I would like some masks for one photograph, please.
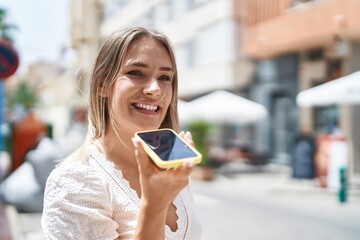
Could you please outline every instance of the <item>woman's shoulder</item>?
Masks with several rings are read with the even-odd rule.
[[[55,167],[52,171],[49,176],[49,178],[59,178],[67,176],[71,177],[72,176],[74,177],[83,175],[84,174],[89,170],[91,170],[88,161],[87,161],[67,162],[67,159],[65,159]]]
[[[97,175],[97,170],[94,166],[94,160],[90,157],[94,149],[90,144],[90,147],[85,149],[79,150],[73,153],[61,161],[52,171],[49,178],[56,178],[71,177],[75,179],[83,177],[88,177],[94,174]]]
[[[58,186],[64,187],[71,186],[76,187],[79,183],[83,182],[88,181],[88,177],[87,176],[91,175],[92,170],[87,162],[74,162],[70,163],[66,162],[62,162],[64,163],[61,163],[53,169],[49,176],[47,180],[46,187],[48,188],[54,186]]]
[[[103,178],[101,177],[102,171],[100,171],[96,163],[89,157],[81,159],[73,159],[72,160],[73,156],[68,156],[70,157],[66,158],[53,169],[49,176],[47,180],[47,185],[55,184],[58,186],[62,186],[71,185],[75,186],[76,184],[80,183],[80,185],[99,184],[103,184]]]
[[[47,180],[44,193],[44,202],[48,206],[53,205],[55,206],[65,204],[64,201],[80,204],[83,201],[88,201],[92,199],[97,201],[103,201],[103,199],[107,199],[111,193],[108,188],[108,183],[101,173],[88,162],[74,162],[59,165],[52,171]],[[98,198],[98,196],[103,196],[103,198]]]
[[[49,189],[54,186],[59,187],[66,188],[69,186],[73,186],[97,188],[103,188],[109,185],[111,182],[109,174],[115,174],[115,168],[106,160],[104,155],[91,145],[87,150],[86,154],[73,154],[66,158],[59,164],[53,170],[50,174],[47,180],[47,185]],[[120,176],[117,175],[113,178],[117,178]]]

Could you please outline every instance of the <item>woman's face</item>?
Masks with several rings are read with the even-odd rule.
[[[168,53],[164,47],[154,40],[150,38],[143,38],[133,43],[130,46],[125,56],[124,63],[119,72],[113,91],[113,99],[111,107],[113,112],[117,127],[116,131],[126,131],[132,134],[136,131],[155,129],[159,128],[166,114],[172,98],[172,81],[174,73],[172,67],[172,62]]]

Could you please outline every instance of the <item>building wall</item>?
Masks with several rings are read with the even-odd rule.
[[[280,13],[277,17],[247,25],[244,46],[244,51],[252,56],[263,57],[269,57],[282,54],[291,51],[303,50],[320,46],[331,45],[335,35],[341,35],[346,39],[353,40],[360,39],[360,19],[358,14],[360,7],[360,1],[356,0],[318,0],[286,9]],[[262,16],[265,6],[259,5],[252,8],[258,15]],[[278,0],[279,4],[284,0]]]
[[[91,72],[99,46],[100,42],[100,26],[103,10],[101,0],[70,0],[71,8],[71,46],[76,53],[77,59],[76,65],[77,65],[76,79],[80,91],[85,93],[88,91]]]
[[[350,141],[351,156],[350,163],[351,169],[350,169],[352,173],[360,174],[360,148],[357,146],[360,146],[360,130],[358,126],[360,121],[360,104],[354,104],[347,107],[348,112],[347,119],[346,124],[347,124],[345,133]],[[346,63],[345,70],[348,74],[356,71],[360,71],[360,41],[356,41],[358,42],[353,42],[350,46],[349,56]]]
[[[337,58],[340,59],[343,63],[341,67],[341,75],[346,75],[360,70],[360,65],[358,64],[360,60],[360,42],[349,42],[348,51],[344,54],[334,54],[333,48],[324,48],[324,55],[322,58],[315,61],[311,61],[304,57],[302,58],[301,65],[299,86],[301,91],[312,87],[315,85],[320,84],[328,80],[328,70],[327,59]],[[349,160],[349,166],[352,173],[360,173],[360,163],[359,156],[360,153],[357,147],[360,143],[360,132],[357,128],[357,124],[359,120],[359,105],[349,104],[351,105],[337,105],[333,106],[337,112],[337,116],[335,116],[338,120],[340,129],[348,140],[350,157]],[[321,129],[315,129],[315,125],[316,111],[320,112],[322,108],[314,107],[308,107],[306,108],[300,108],[300,113],[299,118],[300,122],[299,127],[303,125],[308,126],[315,131],[317,130],[316,134],[325,134],[326,126]],[[307,53],[303,51],[302,55],[305,56]]]
[[[180,79],[179,91],[180,97],[187,99],[218,88],[226,88],[241,92],[249,83],[252,87],[249,95],[252,99],[264,104],[270,112],[270,121],[259,123],[256,129],[256,147],[259,152],[269,152],[272,147],[270,143],[275,139],[288,139],[290,128],[294,134],[300,125],[314,125],[314,108],[297,108],[294,104],[294,97],[298,91],[306,89],[327,78],[327,59],[339,57],[344,61],[343,74],[358,70],[359,54],[337,56],[335,36],[340,37],[350,44],[354,53],[360,47],[353,43],[360,40],[360,18],[358,12],[360,0],[314,0],[310,1],[290,0],[210,0],[206,1],[188,0],[109,0],[104,2],[104,13],[99,20],[101,38],[106,37],[114,31],[127,26],[141,25],[156,28],[166,33],[174,44]],[[347,133],[354,132],[355,111],[342,108],[340,111],[344,119],[353,119],[340,121]],[[307,59],[306,54],[316,48],[324,49],[324,56],[315,61]],[[279,129],[278,138],[272,132],[274,122],[282,118],[288,125],[285,129]],[[291,61],[292,71],[282,73],[282,68],[288,68],[287,59],[295,55],[299,56],[298,60]],[[95,45],[89,44],[84,50],[83,59],[89,59]],[[281,117],[281,108],[289,108],[290,118]],[[279,92],[286,92],[287,98],[279,97]],[[77,40],[84,41],[81,36],[89,36],[88,35],[75,35]],[[94,16],[99,16],[97,9],[93,9]],[[289,148],[282,150],[285,154],[289,154]],[[84,21],[90,27],[93,21]],[[90,38],[96,41],[96,34]],[[282,140],[276,143],[280,147]]]
[[[298,91],[304,90],[314,86],[360,70],[360,26],[360,17],[358,13],[360,8],[360,0],[323,0],[301,1],[273,0],[269,1],[263,0],[244,0],[240,2],[241,9],[238,14],[243,20],[242,32],[244,37],[242,46],[244,52],[248,56],[264,63],[269,62],[276,62],[276,58],[297,52],[300,57],[298,73]],[[360,134],[356,127],[359,120],[359,105],[336,105],[323,108],[318,107],[304,108],[299,108],[298,117],[299,121],[297,127],[306,126],[320,132],[326,130],[326,120],[321,124],[321,119],[338,119],[341,129],[349,140],[351,157],[350,161],[351,171],[358,173],[360,169],[359,152],[356,147],[360,144]],[[269,126],[265,125],[258,126],[257,133],[261,137],[271,141],[268,134],[275,126],[270,122]],[[311,56],[319,50],[322,54],[315,61]],[[265,86],[260,83],[255,83],[258,93]],[[276,118],[269,107],[271,119]],[[337,61],[341,64],[338,67],[332,64]],[[261,66],[257,66],[257,71],[261,70]]]
[[[215,0],[203,1],[181,0],[153,0],[149,1],[139,0],[134,1],[129,1],[123,6],[114,12],[112,16],[104,17],[105,21],[102,23],[101,34],[104,37],[117,29],[129,26],[137,25],[151,27],[158,29],[168,35],[175,48],[175,54],[178,65],[179,77],[179,96],[186,99],[191,98],[209,91],[221,88],[230,89],[240,89],[248,83],[252,73],[253,67],[252,63],[241,54],[239,44],[241,35],[239,26],[239,22],[236,18],[234,12],[234,4],[238,1],[228,0]]]
[[[296,92],[297,94],[299,57],[297,54],[290,54],[271,59],[257,61],[255,78],[250,91],[252,99],[262,104],[268,109],[269,115],[268,119],[257,124],[255,131],[255,152],[266,155],[270,157],[271,161],[288,164],[291,160],[291,156],[294,138],[296,133],[297,119],[297,110],[295,102]]]
[[[298,87],[299,91],[301,91],[313,87],[316,83],[324,81],[326,72],[326,62],[324,58],[312,60],[308,58],[306,52],[302,52],[301,55],[299,70],[299,78]],[[304,108],[299,108],[299,116],[302,116],[299,118],[298,131],[302,127],[309,127],[310,129],[314,129],[314,125],[313,120],[314,116],[312,107],[308,107]]]

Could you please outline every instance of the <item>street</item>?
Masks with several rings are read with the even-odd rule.
[[[290,239],[313,240],[323,239],[332,240],[358,240],[360,235],[360,201],[354,198],[350,201],[344,204],[337,202],[336,193],[316,191],[292,190],[284,185],[290,181],[286,175],[281,176],[269,174],[252,174],[244,173],[231,178],[220,176],[214,181],[207,182],[193,181],[192,186],[194,194],[194,200],[197,207],[202,226],[204,240],[217,240],[221,239],[232,240],[286,240]]]
[[[328,190],[315,187],[313,180],[294,180],[289,177],[289,169],[272,171],[271,167],[261,172],[253,172],[248,169],[229,176],[218,172],[214,181],[201,181],[192,179],[191,185],[197,210],[202,226],[202,240],[314,240],[322,239],[331,240],[358,240],[360,235],[360,189],[356,187],[349,191],[349,201],[342,204],[338,202],[336,193]],[[7,213],[10,218],[13,229],[14,239],[28,239],[37,240],[44,239],[40,225],[41,214],[16,214],[13,209],[8,209]]]

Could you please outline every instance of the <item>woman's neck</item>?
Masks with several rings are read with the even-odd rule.
[[[121,171],[123,176],[129,183],[131,188],[135,190],[139,198],[141,197],[141,189],[139,179],[138,167],[137,162],[135,158],[135,152],[130,135],[127,138],[123,137],[120,139],[117,137],[114,138],[111,134],[107,134],[106,136],[99,139],[98,140],[99,147],[103,152],[106,156],[109,161],[113,162],[115,168]],[[125,134],[121,136],[126,136]]]
[[[137,165],[134,153],[134,147],[131,138],[134,137],[130,134],[110,132],[109,133],[100,139],[99,139],[103,147],[108,159],[112,161],[116,167],[130,166],[129,167],[133,166],[137,167]]]

